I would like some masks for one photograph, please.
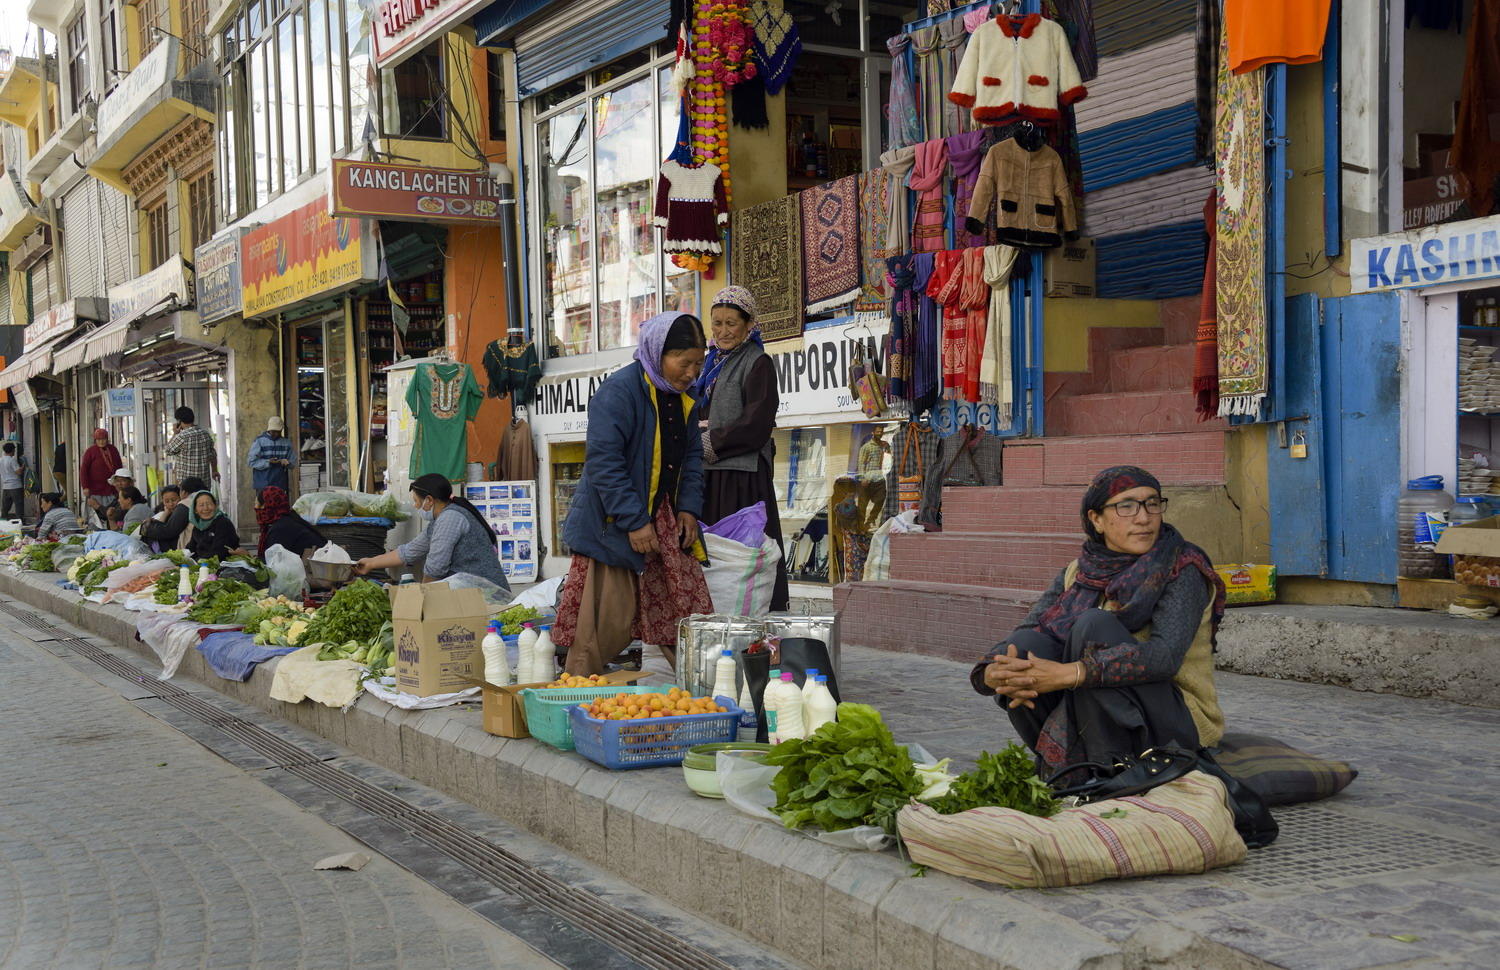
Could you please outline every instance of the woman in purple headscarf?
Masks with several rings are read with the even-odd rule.
[[[635,639],[658,646],[675,667],[676,622],[686,615],[713,611],[701,565],[704,558],[698,524],[704,501],[703,457],[694,398],[689,393],[702,368],[706,351],[701,322],[694,316],[673,312],[657,315],[642,325],[635,361],[605,379],[590,401],[584,472],[576,489],[562,535],[573,555],[552,634],[556,643],[568,649],[566,671],[577,674],[599,673]]]

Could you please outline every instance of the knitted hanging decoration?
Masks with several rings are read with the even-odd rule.
[[[791,12],[784,9],[778,11],[766,0],[753,0],[750,5],[754,26],[755,56],[763,74],[765,91],[770,96],[778,95],[788,81],[802,50],[800,35]]]
[[[769,129],[770,123],[767,112],[765,87],[763,79],[758,75],[734,86],[731,90],[733,111],[732,118],[735,125],[747,129]]]

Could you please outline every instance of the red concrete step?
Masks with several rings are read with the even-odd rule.
[[[980,658],[1025,619],[1036,592],[964,585],[891,580],[837,585],[833,591],[842,644],[970,662]]]
[[[1081,543],[1077,535],[1040,533],[995,534],[995,533],[940,532],[891,535],[891,580],[965,585],[1040,591],[1048,586],[1059,570],[1078,555]]]
[[[1199,295],[1162,300],[1160,316],[1165,333],[1165,344],[1192,344],[1195,340],[1201,305]]]
[[[1181,392],[1192,388],[1194,349],[1190,343],[1166,346],[1133,348],[1117,352],[1107,364],[1108,387],[1100,390],[1112,392],[1157,391],[1166,392]]]
[[[1138,465],[1153,473],[1165,485],[1225,484],[1225,433],[1221,430],[1195,430],[1175,434],[1059,437],[1017,440],[1004,445],[1004,481],[1010,486],[1086,486],[1101,469],[1121,464]]]
[[[1079,511],[1082,490],[1073,486],[997,486],[985,487],[945,488],[943,492],[943,522],[945,531],[969,533],[1014,533],[1021,528],[1034,528],[1040,532],[1081,535]]]
[[[1079,372],[1044,372],[1044,395],[1049,402],[1056,396],[1072,396],[1109,391],[1109,364],[1119,353],[1138,348],[1161,347],[1165,337],[1165,330],[1160,327],[1090,327],[1088,335],[1088,370]]]
[[[1049,434],[1062,436],[1147,435],[1208,429],[1225,431],[1229,425],[1223,420],[1200,422],[1194,408],[1194,398],[1187,388],[1171,392],[1153,391],[1119,392],[1082,395],[1049,402],[1046,414],[1046,428]]]

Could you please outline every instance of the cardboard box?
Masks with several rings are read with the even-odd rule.
[[[1215,568],[1225,584],[1227,604],[1232,606],[1274,602],[1276,598],[1277,571],[1275,565],[1253,564],[1221,564]]]
[[[1061,247],[1048,250],[1045,259],[1045,295],[1049,297],[1093,297],[1096,292],[1096,256],[1095,241],[1091,238],[1080,238],[1075,240],[1065,241]]]
[[[1453,575],[1455,580],[1462,585],[1490,587],[1500,587],[1500,516],[1494,516],[1468,524],[1449,526],[1443,533],[1436,546],[1436,552],[1454,557]]]
[[[464,686],[482,686],[483,728],[488,734],[510,738],[523,738],[531,736],[526,724],[524,702],[520,694],[523,689],[544,687],[546,683],[500,686],[495,686],[478,678],[470,677]],[[603,678],[605,684],[611,686],[624,686],[635,683],[644,675],[636,671],[614,671]]]
[[[443,583],[394,585],[390,590],[395,651],[395,673],[397,689],[407,693],[424,696],[461,690],[470,685],[469,680],[482,672],[481,642],[487,631],[488,611],[482,595],[477,589],[455,589]]]
[[[1450,173],[1431,177],[1405,181],[1403,185],[1404,199],[1403,225],[1406,230],[1438,223],[1451,216],[1464,202],[1461,182],[1456,174]]]

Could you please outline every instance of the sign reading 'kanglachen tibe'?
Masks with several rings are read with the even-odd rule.
[[[414,221],[493,223],[499,218],[499,184],[485,172],[336,159],[333,163],[333,185],[332,214],[336,216],[390,218]]]

